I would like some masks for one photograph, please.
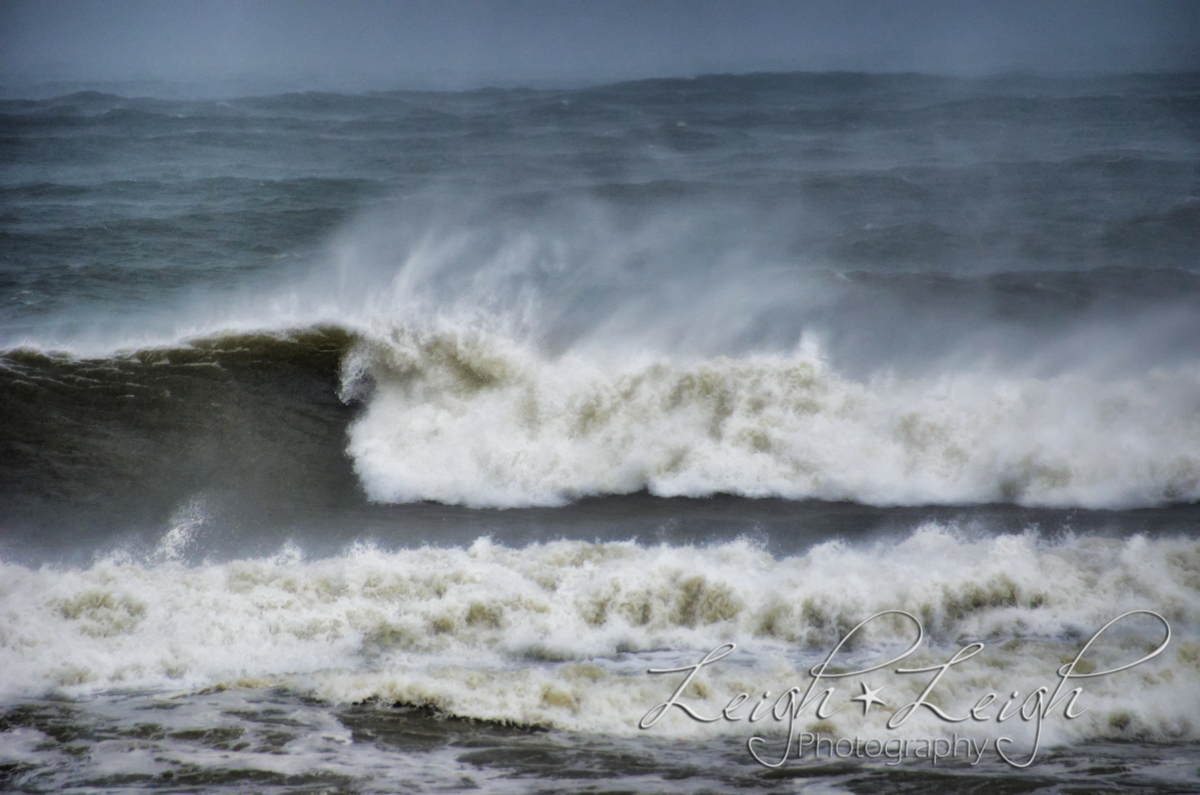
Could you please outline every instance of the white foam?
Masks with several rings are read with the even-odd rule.
[[[877,376],[861,380],[845,377],[822,361],[811,340],[791,354],[704,358],[651,355],[618,358],[598,351],[547,355],[510,337],[444,323],[435,328],[402,327],[365,343],[345,362],[345,395],[367,398],[367,411],[351,428],[349,449],[370,498],[386,502],[432,500],[476,506],[557,505],[582,495],[647,491],[664,496],[720,494],[859,501],[887,505],[1011,501],[1027,505],[1118,508],[1200,499],[1200,368],[1159,370],[1144,378],[1103,378],[1071,373],[1046,378],[979,371],[952,372],[930,377]]]
[[[282,685],[337,702],[374,698],[435,706],[453,714],[590,731],[636,733],[638,719],[670,694],[679,677],[650,676],[645,669],[693,664],[722,642],[738,643],[736,655],[704,672],[687,697],[696,708],[715,715],[737,692],[781,691],[805,683],[805,674],[855,624],[880,610],[906,610],[923,621],[928,637],[909,667],[942,663],[960,645],[980,639],[986,653],[950,673],[940,693],[944,706],[965,712],[984,692],[1030,691],[1048,683],[1091,633],[1127,610],[1155,610],[1169,621],[1175,637],[1162,657],[1129,672],[1085,682],[1087,717],[1054,725],[1057,741],[1099,736],[1194,738],[1200,706],[1200,545],[1187,539],[1073,537],[1051,542],[1027,535],[977,538],[931,524],[903,539],[860,548],[829,542],[800,555],[777,559],[745,540],[704,548],[562,541],[513,550],[482,539],[470,547],[389,552],[359,546],[334,559],[307,561],[294,548],[265,559],[187,567],[174,562],[101,561],[86,569],[32,569],[0,563],[0,687],[5,700],[58,691],[79,695],[122,687],[188,692],[197,688]],[[848,662],[877,661],[912,641],[910,624],[879,620],[865,629]],[[1161,627],[1147,621],[1123,628],[1091,654],[1099,665],[1137,655],[1161,639]],[[881,672],[864,680],[890,684],[884,696],[893,710],[919,693],[927,679]],[[710,728],[674,714],[656,730],[668,735],[711,731],[746,732],[744,722]],[[841,732],[872,726],[851,703],[832,720]],[[905,729],[911,733],[953,729],[923,714]],[[858,692],[858,679],[839,684],[839,699]]]

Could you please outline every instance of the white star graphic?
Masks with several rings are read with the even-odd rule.
[[[888,706],[877,695],[887,686],[882,686],[876,689],[870,689],[864,681],[861,685],[864,693],[851,699],[851,701],[859,701],[863,702],[863,712],[865,716],[872,705],[877,703],[883,706]]]

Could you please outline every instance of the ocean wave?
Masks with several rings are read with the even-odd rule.
[[[925,640],[908,667],[941,663],[958,647],[977,641],[987,646],[984,655],[947,673],[938,703],[959,712],[984,690],[1028,692],[1047,683],[1100,627],[1127,610],[1153,609],[1169,622],[1174,636],[1163,655],[1140,671],[1086,681],[1085,719],[1054,724],[1058,741],[1090,737],[1195,738],[1198,690],[1177,685],[1197,676],[1200,549],[1194,539],[1065,537],[1053,542],[1031,533],[980,538],[933,523],[904,537],[871,545],[821,544],[801,555],[777,558],[745,540],[703,547],[561,541],[512,549],[482,538],[468,547],[384,551],[360,544],[333,558],[309,561],[294,547],[272,557],[187,567],[176,560],[190,527],[183,523],[145,559],[110,557],[83,569],[30,568],[0,563],[0,653],[5,699],[54,692],[78,695],[124,687],[168,692],[209,688],[281,686],[334,702],[380,700],[424,706],[464,717],[620,734],[636,732],[639,719],[671,694],[678,678],[649,675],[646,669],[694,664],[720,643],[737,643],[737,654],[703,671],[686,698],[696,709],[715,714],[738,692],[780,691],[801,681],[855,625],[882,610],[905,610],[924,625]],[[861,630],[839,664],[878,663],[915,640],[910,620],[874,620]],[[1110,667],[1161,642],[1161,625],[1129,620],[1088,652],[1089,665]],[[885,671],[893,710],[924,687],[926,677],[899,677]],[[655,729],[669,736],[710,730],[675,713]],[[842,710],[832,721],[843,734],[867,723],[857,710]],[[911,730],[938,731],[938,722],[921,717]],[[745,722],[713,729],[745,732]]]
[[[336,398],[339,362],[356,337],[337,328],[312,328],[295,332],[227,334],[159,348],[145,348],[98,358],[23,349],[0,352],[0,479],[1,524],[8,544],[26,532],[80,539],[73,526],[130,528],[156,527],[181,504],[203,493],[227,495],[221,502],[236,504],[259,500],[286,505],[344,491],[343,481],[354,478],[344,458],[345,428],[354,412]]]
[[[505,336],[449,326],[439,331],[402,327],[361,342],[343,362],[343,399],[365,401],[365,412],[350,426],[348,450],[370,498],[384,502],[430,500],[474,506],[556,505],[587,495],[649,491],[655,495],[699,497],[718,493],[796,499],[850,500],[884,505],[1009,502],[1025,505],[1120,508],[1200,500],[1200,372],[1190,367],[1157,370],[1142,378],[1104,379],[1073,372],[1039,379],[970,369],[927,377],[881,375],[853,380],[827,365],[814,344],[806,343],[790,354],[695,358],[650,355],[617,358],[576,352],[553,357]]]
[[[345,453],[370,501],[384,503],[431,501],[474,507],[554,506],[585,497],[643,492],[666,497],[704,497],[717,494],[856,502],[881,506],[1013,503],[1029,507],[1114,509],[1200,501],[1200,371],[1187,362],[1128,375],[1073,370],[1041,376],[977,366],[906,375],[884,371],[855,377],[830,364],[810,335],[791,353],[709,356],[659,353],[592,341],[556,353],[519,335],[450,321],[356,330],[330,326],[280,332],[232,333],[93,359],[21,349],[0,354],[0,378],[5,412],[16,420],[3,435],[9,479],[32,494],[129,477],[143,486],[174,478],[169,503],[184,501],[213,478],[266,484],[286,461],[287,481],[310,483],[338,468]]]

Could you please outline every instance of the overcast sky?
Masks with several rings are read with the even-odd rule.
[[[306,88],[470,87],[485,84],[572,84],[651,76],[681,76],[713,72],[820,70],[914,71],[961,74],[1022,70],[1049,72],[1152,71],[1200,68],[1200,0],[847,0],[810,2],[679,0],[489,0],[392,0],[0,0],[0,77],[8,91],[46,81],[169,81],[196,87],[237,84]]]

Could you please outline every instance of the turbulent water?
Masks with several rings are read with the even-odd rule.
[[[811,786],[830,792],[1196,791],[1200,773],[1200,76],[957,79],[905,75],[795,74],[646,81],[572,90],[308,94],[182,101],[88,93],[0,104],[0,783],[16,791],[539,791],[726,792]],[[726,642],[737,648],[695,672],[648,673],[696,665]]]

